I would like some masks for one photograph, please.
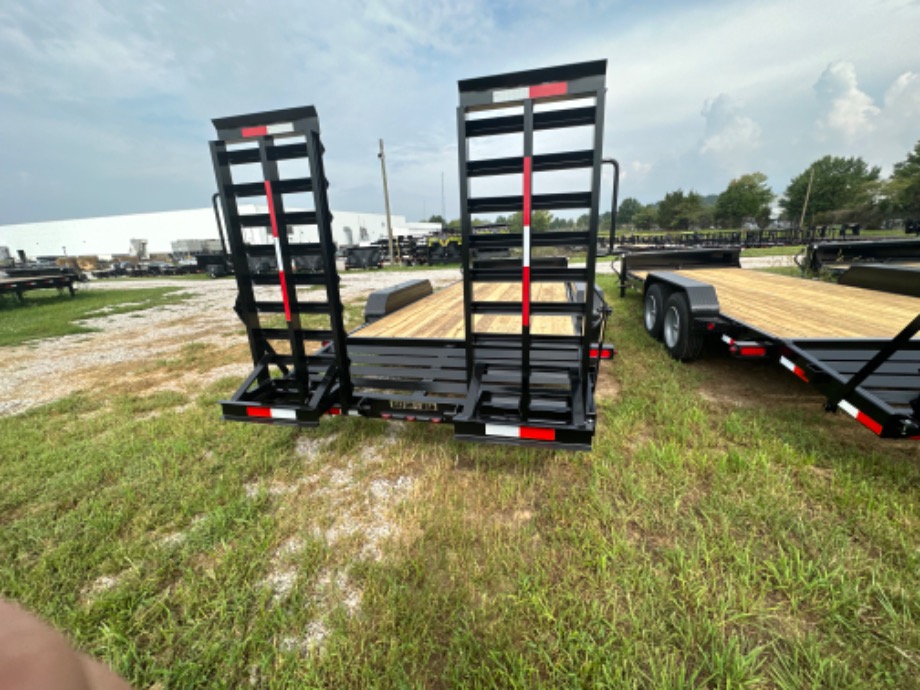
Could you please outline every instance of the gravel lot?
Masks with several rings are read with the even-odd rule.
[[[84,322],[98,332],[37,341],[20,346],[5,348],[0,363],[0,415],[16,414],[82,390],[95,390],[116,383],[128,390],[137,372],[150,369],[152,363],[174,355],[189,343],[202,343],[229,350],[246,346],[239,322],[232,309],[236,295],[236,283],[231,279],[210,280],[138,279],[115,281],[95,281],[82,285],[81,289],[93,290],[157,287],[175,287],[192,295],[185,302],[132,313],[97,317]],[[342,273],[342,298],[344,302],[363,303],[372,291],[415,279],[429,279],[436,290],[461,278],[457,268],[413,271]],[[250,367],[244,348],[234,364],[217,364],[209,373],[178,381],[171,375],[169,386],[189,390],[225,376],[246,376]],[[791,257],[762,257],[743,261],[747,267],[791,265]],[[602,260],[597,266],[600,273],[612,273],[610,263]]]

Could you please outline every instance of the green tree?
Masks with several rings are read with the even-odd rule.
[[[779,203],[787,218],[798,224],[803,209],[810,178],[813,170],[814,176],[806,213],[805,223],[809,224],[829,218],[836,213],[839,219],[847,218],[844,212],[865,206],[867,197],[871,197],[880,173],[880,167],[869,167],[862,158],[854,157],[849,158],[829,156],[825,156],[811,165],[791,181]]]
[[[534,232],[541,232],[549,229],[553,220],[553,215],[550,211],[542,210],[532,211],[531,218],[531,230]],[[523,216],[522,212],[516,212],[507,218],[507,223],[511,232],[521,232],[523,227]]]
[[[444,218],[440,215],[431,215],[427,221],[427,222],[432,223],[439,223],[443,227],[447,225],[447,223]]]
[[[715,212],[715,218],[729,227],[737,228],[747,221],[769,220],[770,212],[770,204],[774,197],[772,190],[767,186],[767,177],[763,173],[755,172],[732,180],[724,191],[717,197]]]
[[[658,223],[661,227],[669,229],[687,229],[699,223],[704,210],[702,195],[692,190],[685,194],[681,188],[665,195],[664,199],[658,203]]]
[[[620,226],[628,225],[634,222],[634,215],[643,208],[642,204],[636,199],[632,197],[628,197],[620,203],[617,215],[617,224]]]
[[[887,190],[894,212],[901,214],[904,218],[920,219],[920,140],[905,160],[895,164],[893,173]]]
[[[650,204],[641,207],[633,216],[633,224],[637,229],[646,230],[650,230],[658,224],[658,208],[654,205]]]

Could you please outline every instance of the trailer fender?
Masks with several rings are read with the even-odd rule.
[[[433,290],[429,280],[412,280],[384,289],[373,292],[368,298],[365,309],[365,323],[372,323],[389,314],[431,294]]]
[[[666,295],[675,292],[682,292],[686,295],[691,317],[695,319],[719,316],[720,308],[715,288],[711,285],[675,273],[658,271],[648,274],[644,284],[644,294],[648,291],[652,285],[662,285],[665,289]]]

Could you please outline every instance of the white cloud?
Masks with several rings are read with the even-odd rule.
[[[874,129],[876,119],[881,111],[873,102],[872,98],[859,88],[855,65],[849,62],[838,61],[829,65],[821,75],[814,87],[818,100],[822,107],[823,114],[818,121],[819,127],[841,135],[846,139],[851,140]]]
[[[698,149],[701,154],[710,155],[721,162],[725,162],[742,157],[759,148],[761,144],[761,127],[751,118],[741,114],[741,104],[725,94],[720,94],[717,98],[706,101],[701,114],[705,119],[705,128],[704,135]]]

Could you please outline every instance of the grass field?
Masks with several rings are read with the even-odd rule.
[[[180,301],[187,298],[174,288],[141,288],[143,289],[78,290],[72,298],[69,293],[51,289],[28,292],[22,303],[12,298],[0,298],[0,346],[17,345],[34,339],[92,332],[92,328],[80,323],[81,320],[97,316],[130,313]]]
[[[0,594],[16,599],[66,631],[80,648],[107,661],[138,688],[477,687],[831,688],[917,687],[920,670],[920,458],[917,443],[881,442],[845,415],[829,416],[799,380],[766,363],[738,362],[713,353],[694,365],[677,365],[641,330],[639,298],[615,299],[614,278],[603,277],[615,311],[607,330],[620,352],[602,375],[598,392],[599,428],[592,454],[574,454],[455,443],[449,427],[335,418],[310,431],[220,422],[217,402],[239,383],[229,379],[189,391],[117,383],[0,422]],[[190,343],[179,356],[156,364],[179,380],[222,356],[204,343]]]

